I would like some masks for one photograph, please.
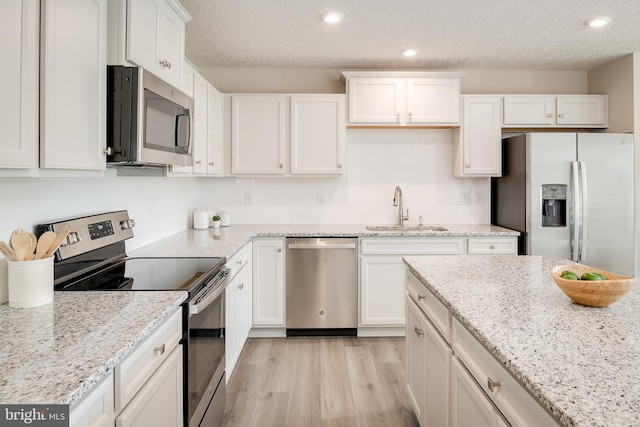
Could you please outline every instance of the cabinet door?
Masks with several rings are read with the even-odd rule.
[[[607,95],[576,95],[574,96],[558,96],[556,100],[557,116],[557,124],[567,126],[595,126],[606,127],[608,122],[607,107]]]
[[[450,426],[450,386],[452,350],[446,342],[429,321],[425,321],[424,325],[426,352],[426,391],[425,426]]]
[[[354,124],[381,123],[392,125],[401,125],[405,120],[405,108],[404,104],[406,87],[404,79],[398,78],[352,78],[348,80],[348,122]]]
[[[236,286],[237,274],[228,284],[225,291],[225,369],[227,373],[227,380],[230,379],[239,354],[238,347],[238,325],[236,308],[237,306],[238,292]]]
[[[467,372],[462,364],[453,356],[451,381],[452,401],[452,427],[466,427],[470,426],[479,427],[496,427],[500,417],[489,400],[483,393],[475,382]]]
[[[284,243],[283,239],[263,240],[253,240],[253,278],[252,282],[253,294],[253,326],[274,326],[285,327],[284,308],[284,300],[285,296],[284,289]]]
[[[448,125],[454,125],[460,122],[460,78],[408,78],[406,85],[406,119],[407,125],[433,124]]]
[[[152,72],[157,75],[162,71],[162,67],[159,63],[159,50],[160,25],[162,13],[163,0],[137,0],[127,2],[127,60]]]
[[[232,97],[232,127],[231,132],[232,156],[232,174],[252,174],[281,175],[285,174],[284,161],[285,143],[287,136],[285,125],[286,101],[285,96],[267,96],[241,95]]]
[[[209,83],[200,74],[196,73],[195,77],[194,86],[193,139],[193,173],[198,174],[203,174],[206,172],[208,135],[207,136],[208,124],[208,113],[207,109],[208,103],[207,96]]]
[[[502,163],[501,154],[501,98],[497,96],[463,96],[463,115],[461,129],[453,134],[458,137],[454,142],[454,160],[459,164],[454,164],[454,176],[460,177],[475,176],[500,176]]]
[[[423,314],[409,296],[406,297],[407,317],[406,344],[407,345],[406,364],[407,386],[408,393],[417,418],[421,426],[425,426],[426,411],[425,413],[427,390],[427,368],[425,327],[426,319]]]
[[[507,127],[525,125],[550,126],[555,124],[555,118],[556,112],[554,96],[504,96],[504,117],[503,124]]]
[[[114,423],[114,387],[113,374],[109,374],[109,376],[95,389],[78,404],[71,412],[69,416],[69,425],[72,427],[113,427]]]
[[[43,2],[42,55],[41,94],[41,166],[46,168],[102,170],[106,168],[106,69],[106,0],[57,0]]]
[[[0,167],[23,168],[34,168],[38,166],[38,122],[39,32],[39,0],[3,0],[0,4],[0,41],[0,55],[3,59],[3,77],[0,81],[0,91],[3,95],[3,101],[0,106],[0,127],[3,133],[0,143]]]
[[[404,298],[405,274],[405,269],[401,256],[361,256],[360,312],[360,325],[365,326],[393,326],[405,324],[405,302]]]
[[[172,8],[165,5],[162,10],[158,43],[159,59],[163,67],[163,74],[162,78],[176,87],[181,87],[182,81],[182,73],[184,57],[185,33],[185,23]]]
[[[152,426],[165,427],[181,426],[183,419],[183,383],[182,346],[178,345],[166,360],[116,419],[116,427]]]
[[[223,137],[222,128],[222,105],[223,99],[222,94],[209,83],[207,91],[207,156],[206,175],[218,175],[222,174],[222,141]]]
[[[345,153],[344,95],[317,95],[313,96],[291,96],[291,174],[342,174]]]

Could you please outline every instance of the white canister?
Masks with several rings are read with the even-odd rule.
[[[210,221],[209,214],[210,211],[207,209],[195,209],[193,212],[193,229],[208,229]]]
[[[24,308],[42,306],[52,302],[54,293],[54,268],[53,257],[49,257],[38,260],[26,261],[8,261],[8,290],[9,306],[17,308]]]
[[[220,218],[221,216],[221,222],[220,224],[222,227],[226,227],[231,225],[230,214],[228,213],[219,213]]]

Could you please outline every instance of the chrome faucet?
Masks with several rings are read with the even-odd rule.
[[[393,207],[398,206],[398,224],[401,228],[405,220],[409,220],[409,213],[408,208],[406,212],[406,217],[403,213],[402,191],[400,186],[396,186],[395,190],[393,202]]]

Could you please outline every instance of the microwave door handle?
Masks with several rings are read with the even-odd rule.
[[[181,109],[176,116],[175,131],[175,147],[180,148],[185,147],[189,147],[190,135],[191,132],[189,119],[190,115],[190,109]],[[185,139],[181,142],[180,135],[181,137],[181,122],[186,120],[185,127]]]

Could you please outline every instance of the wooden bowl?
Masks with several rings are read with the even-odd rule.
[[[635,279],[630,277],[582,265],[572,264],[555,266],[551,271],[551,275],[561,290],[575,302],[582,305],[592,307],[605,307],[617,301],[621,298],[632,288],[635,283]],[[562,271],[574,271],[579,277],[586,272],[595,272],[604,274],[609,280],[594,281],[584,280],[574,280],[566,279],[561,277]]]

